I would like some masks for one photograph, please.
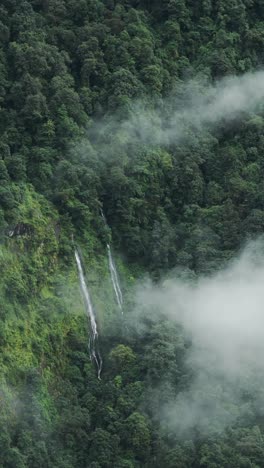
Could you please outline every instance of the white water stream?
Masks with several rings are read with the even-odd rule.
[[[110,276],[111,274],[111,279],[116,298],[117,303],[120,309],[122,314],[123,314],[123,297],[121,288],[118,276],[117,271],[113,257],[110,245],[108,243],[107,245],[108,257]],[[105,224],[106,228],[108,225],[106,219],[102,210],[101,211],[101,215]]]
[[[107,244],[109,267],[112,283],[116,298],[119,307],[123,315],[123,307],[122,309],[123,302],[123,298],[121,289],[118,277],[117,272],[112,255],[111,248],[109,244]]]
[[[75,257],[78,269],[80,284],[84,300],[86,313],[90,321],[91,327],[91,333],[89,341],[89,345],[90,359],[95,361],[97,367],[98,375],[98,379],[100,379],[101,372],[102,368],[102,364],[103,364],[98,345],[98,336],[97,325],[95,315],[90,296],[88,288],[86,284],[83,270],[80,257],[76,248],[75,251]]]

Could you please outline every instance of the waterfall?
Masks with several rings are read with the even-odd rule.
[[[117,272],[112,255],[111,248],[109,244],[107,244],[109,267],[112,283],[118,305],[123,315],[123,307],[122,309],[123,302],[123,298],[121,289],[118,277]]]
[[[91,327],[91,333],[89,341],[89,347],[90,357],[91,361],[95,361],[97,367],[98,373],[98,379],[100,379],[101,372],[102,368],[102,360],[99,349],[98,344],[98,336],[97,325],[93,308],[91,301],[89,292],[86,284],[83,270],[80,257],[76,248],[75,251],[75,257],[78,269],[80,284],[84,300],[85,305],[86,313],[90,321]]]
[[[116,298],[117,303],[123,315],[123,297],[119,280],[116,268],[111,250],[111,248],[109,244],[107,244],[108,257],[110,276],[111,274],[111,279]],[[101,215],[103,219],[105,226],[108,227],[108,225],[106,219],[102,210],[101,211]]]

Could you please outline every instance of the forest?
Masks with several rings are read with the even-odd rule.
[[[0,0],[0,420],[0,468],[264,468],[264,367],[260,360],[264,350],[264,322],[262,316],[264,273],[263,249],[264,210],[264,0]],[[91,309],[95,316],[97,331],[91,320]],[[103,362],[100,374],[95,357]]]

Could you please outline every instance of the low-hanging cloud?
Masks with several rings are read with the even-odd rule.
[[[200,431],[220,431],[240,417],[246,416],[253,404],[258,414],[264,414],[264,340],[264,244],[263,240],[249,245],[239,258],[223,271],[209,278],[202,278],[191,284],[177,279],[165,282],[162,287],[149,286],[138,293],[138,302],[150,307],[158,305],[164,314],[182,324],[193,344],[187,354],[186,363],[193,376],[191,386],[178,394],[175,398],[164,410],[164,423],[174,428],[180,433],[198,427]]]
[[[264,102],[264,70],[253,73],[247,73],[241,76],[233,76],[222,79],[213,85],[196,80],[185,83],[178,83],[174,94],[168,98],[160,100],[154,108],[140,102],[135,102],[131,105],[129,118],[123,120],[110,115],[99,126],[98,122],[93,129],[99,140],[113,138],[115,142],[124,144],[139,143],[149,145],[165,145],[176,144],[189,139],[191,132],[197,133],[207,129],[212,130],[219,125],[226,125],[235,120],[239,119],[245,114],[262,111]]]

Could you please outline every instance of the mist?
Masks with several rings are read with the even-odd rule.
[[[181,325],[189,336],[192,344],[186,356],[186,365],[192,375],[190,386],[176,395],[174,399],[162,409],[162,423],[179,434],[185,433],[196,428],[201,432],[220,432],[239,418],[245,418],[248,422],[253,407],[259,416],[264,415],[264,274],[264,243],[263,239],[248,245],[240,255],[227,268],[213,276],[189,282],[177,279],[166,281],[159,287],[149,285],[141,288],[137,296],[138,304],[143,304],[150,310],[157,305],[164,314]]]
[[[225,126],[246,116],[251,113],[255,113],[263,109],[264,89],[264,71],[249,73],[239,76],[231,76],[223,79],[213,84],[197,79],[187,82],[177,82],[173,94],[166,98],[158,100],[155,104],[150,105],[141,101],[133,101],[128,110],[129,117],[124,119],[112,114],[99,123],[95,122],[91,134],[96,135],[99,141],[112,138],[117,145],[122,141],[122,145],[139,144],[154,146],[164,146],[188,141],[191,133],[199,133],[207,129],[211,131],[220,125]]]

